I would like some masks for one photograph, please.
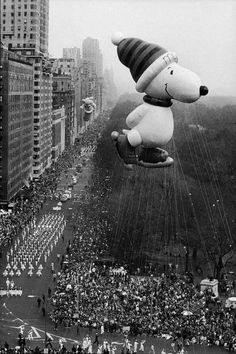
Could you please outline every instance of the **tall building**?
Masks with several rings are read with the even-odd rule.
[[[1,40],[12,52],[23,55],[29,59],[33,66],[34,72],[34,94],[33,117],[34,126],[33,139],[34,146],[33,151],[33,177],[38,178],[51,163],[52,131],[51,132],[52,122],[52,76],[46,68],[48,53],[48,39],[49,17],[49,0],[1,0],[1,11],[0,15],[1,19]]]
[[[66,120],[65,113],[65,109],[63,105],[61,108],[53,110],[52,120],[53,124],[52,129],[52,158],[53,162],[56,162],[58,158],[64,150],[65,148],[65,118]]]
[[[72,48],[63,48],[63,58],[66,59],[74,59],[76,67],[77,66],[79,66],[81,61],[81,59],[80,48],[74,47]]]
[[[26,58],[1,48],[0,53],[0,204],[7,204],[32,177],[33,138],[33,66]]]
[[[70,82],[71,88],[71,92],[73,92],[74,100],[74,106],[73,110],[74,114],[74,118],[71,117],[70,119],[73,123],[69,129],[70,131],[73,126],[73,130],[71,132],[74,138],[69,140],[73,142],[73,144],[79,133],[81,131],[80,126],[80,104],[81,106],[80,90],[78,89],[80,80],[79,75],[79,68],[76,64],[75,59],[71,58],[50,58],[49,60],[52,72],[55,77],[54,90],[57,81],[56,77],[60,77],[63,79],[64,76],[70,77],[71,83]],[[68,139],[66,139],[67,145],[68,147]],[[54,99],[55,97],[55,91],[54,93]],[[68,123],[68,120],[65,121]],[[67,127],[69,127],[68,125],[67,123]],[[59,88],[59,82],[58,85]],[[68,134],[67,135],[68,138]]]
[[[37,178],[44,172],[46,168],[50,167],[52,160],[51,161],[52,138],[52,74],[45,69],[44,64],[44,60],[41,56],[37,57],[30,58],[34,66],[34,110],[33,114],[34,122],[34,141],[33,168],[33,178]]]
[[[94,72],[93,72],[98,78],[102,77],[103,73],[103,57],[99,47],[99,43],[98,39],[94,39],[90,37],[87,37],[84,41],[83,39],[82,48],[82,55],[83,59],[88,60],[89,62],[94,64]]]
[[[103,109],[103,95],[102,97],[103,89],[103,59],[102,54],[99,47],[99,43],[98,39],[87,37],[82,44],[82,61],[81,78],[82,76],[81,85],[82,85],[81,90],[82,94],[82,98],[89,96],[93,96],[94,100],[96,104],[96,114],[99,114]]]
[[[37,55],[48,56],[48,39],[49,17],[49,0],[1,0],[1,39],[3,43],[7,45],[9,49],[19,52],[20,51],[22,55]]]
[[[66,119],[65,120],[65,147],[67,147],[74,144],[75,140],[77,136],[77,128],[75,112],[75,92],[74,87],[72,84],[72,80],[70,75],[53,74],[53,110],[58,109],[64,106]]]

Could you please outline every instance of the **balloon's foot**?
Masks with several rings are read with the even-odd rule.
[[[136,148],[130,145],[127,136],[123,134],[119,134],[119,133],[115,131],[111,133],[112,140],[114,141],[119,156],[123,161],[127,170],[132,170],[132,165],[137,165],[142,167],[153,168],[157,168],[168,167],[172,165],[174,161],[168,154],[166,150],[159,148],[148,148],[143,146]]]

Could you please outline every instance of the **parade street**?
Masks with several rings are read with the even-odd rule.
[[[23,271],[20,276],[14,276],[15,287],[22,288],[22,295],[1,296],[0,301],[0,339],[5,338],[9,344],[14,345],[17,343],[18,334],[22,332],[26,338],[29,337],[28,345],[33,347],[37,345],[43,348],[45,339],[46,331],[52,339],[55,345],[61,337],[64,343],[73,344],[79,337],[76,333],[76,329],[68,329],[62,328],[57,333],[53,331],[54,326],[50,319],[49,314],[51,308],[50,299],[48,293],[49,287],[52,293],[56,282],[53,278],[52,263],[56,274],[60,269],[61,256],[64,254],[69,241],[73,240],[73,232],[71,224],[77,204],[77,196],[82,195],[86,186],[89,176],[90,166],[88,162],[84,167],[77,182],[72,191],[72,198],[62,203],[60,212],[52,210],[58,205],[59,199],[54,197],[48,198],[37,216],[35,224],[29,230],[32,234],[35,229],[44,231],[42,220],[46,221],[49,214],[51,218],[51,226],[53,230],[58,224],[58,219],[52,219],[61,216],[65,219],[65,227],[55,246],[52,239],[53,248],[46,260],[42,259],[42,275],[38,276],[35,269],[30,277],[27,271]],[[68,175],[73,172],[73,168],[66,174],[62,175],[59,188],[65,188],[68,184]],[[11,247],[9,246],[4,249],[3,256],[1,260],[1,270],[5,269],[7,262],[6,255]],[[37,299],[45,296],[45,317],[42,311],[43,306],[38,306]],[[0,289],[6,289],[6,280],[1,271],[0,278]],[[86,156],[88,159],[92,152],[89,151]],[[52,245],[47,245],[48,250]]]

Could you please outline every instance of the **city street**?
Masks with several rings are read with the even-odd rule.
[[[89,178],[90,168],[90,162],[88,162],[79,175],[78,181],[72,191],[72,198],[63,203],[61,209],[60,213],[63,213],[68,221],[64,231],[64,242],[61,237],[56,247],[53,250],[45,265],[42,274],[42,278],[34,274],[31,278],[25,273],[18,277],[14,277],[14,281],[16,285],[22,288],[22,296],[2,297],[0,300],[0,338],[2,343],[4,339],[11,345],[16,345],[18,334],[22,331],[26,338],[31,330],[33,340],[27,341],[27,345],[34,346],[38,345],[43,348],[45,337],[45,331],[53,340],[53,345],[58,344],[59,338],[63,338],[64,342],[70,344],[75,343],[75,340],[79,338],[74,329],[59,328],[57,333],[53,331],[53,325],[49,317],[51,306],[48,296],[48,288],[54,289],[54,284],[51,269],[51,263],[55,263],[55,270],[59,272],[60,268],[59,262],[57,258],[57,254],[62,255],[65,251],[68,241],[73,239],[73,231],[71,223],[76,207],[77,203],[75,195],[82,195]],[[53,207],[57,206],[59,200],[55,198],[51,199],[48,198],[37,217],[37,223],[41,219],[44,214],[51,213],[58,213],[58,211],[53,211]],[[37,298],[42,296],[45,293],[46,301],[46,317],[43,316],[41,308],[38,309]],[[68,171],[67,176],[63,173],[59,187],[66,189],[69,180],[69,176],[73,174],[73,168]],[[5,247],[1,261],[1,270],[5,269],[6,263],[6,253],[9,248]],[[0,288],[6,289],[6,278],[4,278],[1,271],[0,278]],[[88,158],[91,153],[86,154]]]

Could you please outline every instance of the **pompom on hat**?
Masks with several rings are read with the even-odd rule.
[[[113,34],[111,39],[113,44],[117,46],[117,52],[120,62],[129,68],[132,76],[136,84],[136,90],[139,92],[144,92],[153,79],[166,67],[171,63],[179,61],[175,53],[170,52],[158,45],[147,42],[137,38],[125,38],[123,34],[118,32]]]

